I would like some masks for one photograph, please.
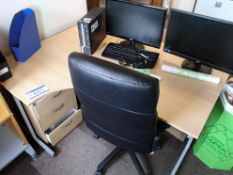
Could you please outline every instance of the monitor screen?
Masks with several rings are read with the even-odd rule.
[[[233,23],[204,16],[172,9],[166,39],[164,50],[171,53],[181,56],[189,60],[194,61],[201,62],[202,64],[233,74]]]
[[[166,13],[166,9],[148,6],[141,4],[129,2],[121,0],[106,0],[107,26],[107,34],[113,35],[119,37],[138,42],[156,47],[160,47]]]

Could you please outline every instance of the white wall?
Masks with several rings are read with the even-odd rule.
[[[86,0],[0,0],[0,49],[4,55],[9,55],[8,40],[8,33],[11,21],[15,13],[25,8],[31,7],[35,11],[39,32],[42,38],[45,38],[62,30],[76,24],[79,19],[87,12]]]
[[[226,20],[231,21],[233,22],[233,12],[232,14],[233,6],[233,1],[231,0],[223,0],[219,1],[213,0],[197,0],[196,8],[195,9],[195,13],[196,13],[217,18]]]
[[[195,4],[195,0],[173,0],[172,5],[173,8],[175,8],[187,11],[192,12]]]
[[[172,7],[173,8],[179,9],[187,11],[192,12],[195,4],[195,0],[164,0],[163,2],[163,6],[167,8],[168,8],[171,1]]]

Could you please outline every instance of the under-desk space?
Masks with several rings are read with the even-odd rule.
[[[13,115],[9,109],[1,93],[0,94],[0,156],[0,171],[8,164],[12,161],[20,154],[25,151],[26,152],[34,158],[36,157],[36,155],[35,151],[28,142],[25,136]]]

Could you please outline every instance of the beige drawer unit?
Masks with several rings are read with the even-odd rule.
[[[30,105],[25,107],[26,111],[36,133],[41,139],[47,143],[51,143],[53,145],[57,144],[60,140],[82,121],[82,117],[77,117],[81,115],[81,113],[78,109],[75,95],[73,89],[68,89],[60,91],[51,93],[37,100]]]
[[[81,110],[73,109],[71,115],[65,119],[62,123],[54,128],[51,132],[47,133],[46,132],[46,136],[49,142],[53,145],[55,145],[65,136],[73,129],[82,121],[82,117]]]

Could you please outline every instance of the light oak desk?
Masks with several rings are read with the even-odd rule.
[[[34,150],[28,142],[17,122],[14,117],[14,116],[10,111],[0,92],[0,156],[0,171],[9,163],[20,154],[24,151],[28,153],[32,158],[36,158],[36,154]]]
[[[203,127],[227,79],[228,75],[217,70],[213,70],[213,74],[221,78],[221,82],[218,85],[207,82],[171,74],[167,73],[161,71],[161,64],[166,63],[177,65],[179,66],[183,59],[179,57],[163,52],[162,49],[157,49],[150,47],[146,47],[147,50],[155,51],[161,53],[155,67],[151,71],[162,78],[160,82],[160,96],[157,110],[161,119],[165,121],[170,125],[186,134],[189,139],[186,146],[176,164],[171,174],[175,174],[194,138],[198,138]],[[33,102],[31,102],[24,93],[41,85],[46,85],[49,89],[49,93],[63,89],[73,88],[72,87],[68,66],[68,55],[73,51],[80,51],[79,41],[77,27],[73,27],[47,39],[42,42],[42,48],[28,60],[24,63],[19,63],[15,62],[12,56],[7,58],[13,74],[13,77],[2,84],[15,98],[20,108],[19,99],[23,104],[28,105]],[[101,57],[101,53],[109,41],[119,42],[119,38],[108,36],[99,47],[94,55],[109,61],[117,63],[117,61]],[[49,152],[45,145],[43,147]]]

